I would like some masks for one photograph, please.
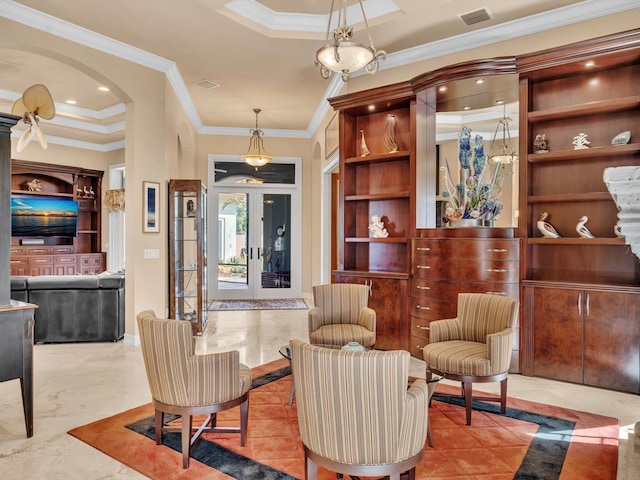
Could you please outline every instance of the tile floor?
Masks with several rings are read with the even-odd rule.
[[[4,480],[56,480],[141,479],[145,477],[67,434],[68,429],[94,421],[150,401],[143,361],[138,347],[127,346],[122,342],[108,344],[35,345],[34,350],[35,402],[34,437],[26,439],[18,380],[0,383],[0,478]],[[634,439],[634,424],[640,420],[640,396],[533,378],[511,375],[509,382],[509,396],[620,418],[621,423],[618,480],[640,479],[640,438]],[[236,349],[240,351],[241,361],[252,367],[280,358],[278,348],[292,338],[307,339],[306,310],[290,310],[283,311],[211,312],[209,326],[197,343],[198,353]],[[412,375],[423,375],[424,364],[416,359],[412,365]]]

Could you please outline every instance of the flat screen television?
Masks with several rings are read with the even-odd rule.
[[[78,210],[78,202],[70,198],[56,197],[17,195],[11,195],[11,235],[15,237],[73,237],[77,235]]]

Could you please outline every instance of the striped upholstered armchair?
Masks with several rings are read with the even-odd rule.
[[[338,283],[313,286],[314,308],[309,309],[308,316],[309,338],[311,344],[330,346],[342,346],[350,342],[357,342],[367,348],[373,347],[376,337],[376,312],[367,306],[370,292],[369,285]]]
[[[156,318],[153,311],[143,311],[137,317],[142,351],[155,413],[156,444],[162,444],[162,432],[181,432],[183,460],[183,468],[189,468],[190,447],[202,432],[240,432],[240,443],[243,447],[246,442],[249,398],[248,393],[252,382],[251,369],[239,363],[239,351],[202,355],[195,355],[192,328],[189,322]],[[216,427],[216,413],[234,407],[240,404],[240,427]],[[181,415],[181,426],[167,425],[164,421],[164,413]],[[207,415],[201,426],[192,427],[192,415]]]
[[[319,466],[341,474],[353,476],[388,476],[392,480],[398,480],[403,472],[410,471],[410,478],[415,478],[415,468],[424,452],[428,421],[428,388],[424,379],[418,379],[407,389],[410,355],[407,351],[349,351],[325,348],[294,340],[290,340],[292,370],[297,391],[297,408],[299,428],[305,453],[305,480],[316,480]]]
[[[510,366],[514,332],[518,319],[519,305],[517,300],[492,294],[460,293],[458,297],[457,318],[430,322],[429,343],[423,350],[424,359],[427,365],[427,378],[431,369],[443,374],[446,379],[460,381],[462,386],[462,395],[465,401],[467,425],[471,425],[472,399],[487,401],[500,401],[502,414],[506,412],[507,385],[508,373]],[[489,397],[472,397],[473,382],[496,382],[501,382],[501,398]]]

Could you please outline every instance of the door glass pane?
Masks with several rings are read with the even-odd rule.
[[[263,211],[262,218],[262,247],[264,253],[261,264],[262,271],[261,284],[262,288],[291,288],[291,261],[290,238],[291,194],[264,194],[262,204]]]
[[[234,193],[218,193],[218,289],[248,289],[248,282],[247,248],[248,244],[248,213],[247,194],[240,192]]]
[[[295,184],[295,164],[279,163],[270,163],[258,169],[243,162],[215,162],[215,183],[276,184],[286,184],[291,185]]]

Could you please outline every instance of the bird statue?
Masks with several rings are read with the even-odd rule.
[[[621,238],[625,238],[624,234],[623,234],[620,226],[617,222],[615,226],[614,224],[614,233],[616,236],[617,237]]]
[[[588,229],[585,225],[588,221],[588,217],[586,216],[582,216],[584,217],[581,217],[577,225],[576,226],[576,230],[580,237],[585,238],[595,238],[595,237]]]
[[[539,219],[537,223],[537,229],[542,233],[543,237],[548,238],[561,238],[561,236],[556,230],[553,226],[545,221],[548,216],[548,212],[542,212]]]

